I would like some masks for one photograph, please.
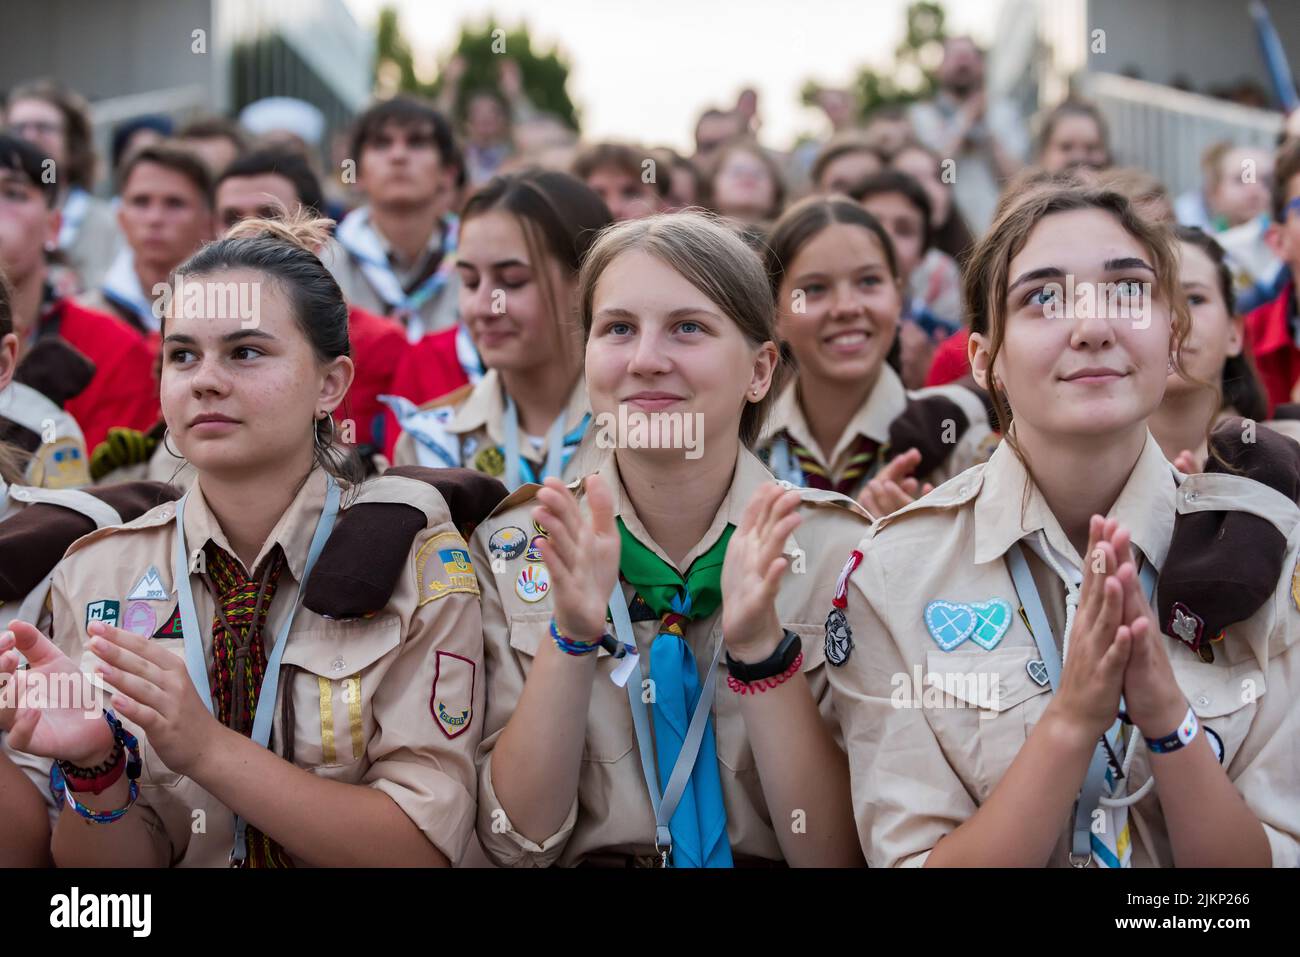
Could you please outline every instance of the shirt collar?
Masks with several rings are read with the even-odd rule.
[[[274,545],[279,544],[285,557],[288,568],[296,581],[301,582],[311,541],[324,505],[327,483],[326,473],[321,468],[313,468],[304,484],[271,531],[254,561],[252,569],[244,568],[245,573],[251,575],[266,559]],[[240,560],[202,495],[201,478],[191,488],[186,501],[184,520],[187,549],[191,555],[210,541],[224,550],[235,560]]]
[[[907,392],[897,373],[887,363],[882,365],[877,381],[868,397],[852,418],[827,461],[820,462],[824,466],[832,466],[859,437],[863,436],[881,445],[888,440],[890,426],[907,406]],[[819,458],[824,454],[814,438],[797,396],[797,382],[792,382],[779,397],[770,417],[766,432],[770,437],[784,430],[797,442]]]
[[[1042,529],[1050,545],[1078,568],[1083,562],[1038,489],[1030,480],[1023,463],[1007,441],[1000,444],[982,470],[982,486],[974,503],[975,563],[983,563],[1001,558],[1013,544]],[[1172,469],[1150,432],[1129,478],[1108,515],[1130,531],[1132,543],[1159,570],[1167,554],[1176,510],[1176,486]]]
[[[613,491],[615,516],[622,519],[627,531],[671,567],[678,568],[679,574],[689,568],[693,561],[715,544],[728,524],[739,527],[745,508],[760,486],[773,480],[772,475],[758,458],[747,448],[741,447],[730,486],[709,528],[699,542],[689,551],[683,560],[683,567],[679,568],[652,538],[635,513],[618,473],[616,457],[612,454],[606,456],[597,471]],[[789,556],[801,555],[801,549],[792,533],[787,539],[782,553]]]
[[[505,414],[505,402],[504,389],[498,372],[493,369],[486,372],[454,415],[448,427],[448,431],[463,435],[482,428],[494,444],[501,445],[504,440],[502,425]],[[564,413],[564,431],[567,436],[590,411],[584,376],[580,375],[570,394]]]

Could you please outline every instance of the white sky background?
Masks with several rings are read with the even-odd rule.
[[[801,132],[824,135],[828,128],[819,111],[801,107],[798,91],[809,76],[830,87],[849,83],[864,62],[878,68],[888,65],[903,34],[907,0],[388,0],[399,9],[403,31],[414,52],[422,78],[431,79],[459,35],[462,22],[485,23],[490,11],[507,27],[523,21],[529,25],[534,49],[546,50],[556,42],[571,64],[568,91],[581,112],[585,137],[621,139],[691,150],[695,119],[707,106],[730,107],[741,89],[750,85],[758,91],[762,141],[774,148],[787,148]],[[990,43],[1002,0],[946,0],[948,31],[970,33],[985,47]],[[359,23],[372,29],[385,0],[345,0]]]

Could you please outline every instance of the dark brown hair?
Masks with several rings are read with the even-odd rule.
[[[852,199],[861,204],[873,196],[889,194],[900,194],[920,213],[922,221],[922,255],[933,246],[932,208],[929,196],[919,182],[907,173],[891,168],[871,175],[858,182],[848,192]]]
[[[1300,139],[1296,139],[1282,146],[1277,153],[1272,186],[1272,198],[1273,220],[1281,225],[1286,219],[1286,207],[1288,200],[1288,189],[1291,181],[1300,174]]]

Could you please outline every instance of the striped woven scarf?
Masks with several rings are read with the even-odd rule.
[[[239,562],[214,543],[209,542],[206,550],[208,586],[216,603],[212,628],[213,644],[214,697],[217,715],[222,724],[246,736],[251,736],[252,723],[267,662],[263,634],[269,609],[285,564],[282,551],[277,547],[263,563],[260,575],[251,577],[245,575]],[[247,867],[293,867],[290,858],[276,842],[249,824],[246,831]]]
[[[878,443],[864,435],[859,435],[851,447],[846,464],[838,478],[833,478],[817,461],[811,450],[796,441],[786,433],[792,451],[804,476],[804,484],[810,488],[833,491],[852,497],[866,478],[880,447]]]

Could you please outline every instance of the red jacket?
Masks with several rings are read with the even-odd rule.
[[[924,383],[926,387],[945,385],[961,379],[970,373],[967,347],[969,335],[965,329],[961,329],[941,342],[937,347],[932,358],[932,363]]]
[[[443,396],[468,383],[469,379],[461,365],[456,349],[457,327],[453,327],[427,335],[408,349],[392,379],[391,393],[406,398],[418,405]],[[393,413],[386,409],[384,416],[384,453],[391,460],[394,447],[400,434],[400,427]]]
[[[155,424],[160,415],[158,382],[155,377],[151,350],[141,335],[125,323],[112,316],[86,308],[67,297],[56,302],[41,318],[42,326],[56,322],[58,335],[94,362],[96,370],[91,382],[82,393],[66,402],[65,407],[81,427],[88,451],[104,440],[110,426],[120,426],[145,431]]]
[[[1291,329],[1291,318],[1295,311],[1295,285],[1288,281],[1277,298],[1258,307],[1245,316],[1245,331],[1247,343],[1253,354],[1256,366],[1268,395],[1270,418],[1277,405],[1291,402],[1292,390],[1300,376],[1300,351],[1297,347]]]
[[[377,397],[392,391],[394,374],[409,348],[404,331],[398,322],[349,305],[349,333],[352,355],[355,366],[355,377],[342,406],[336,416],[338,420],[352,419],[355,424],[355,444],[378,444],[375,440],[376,419],[386,410]]]

